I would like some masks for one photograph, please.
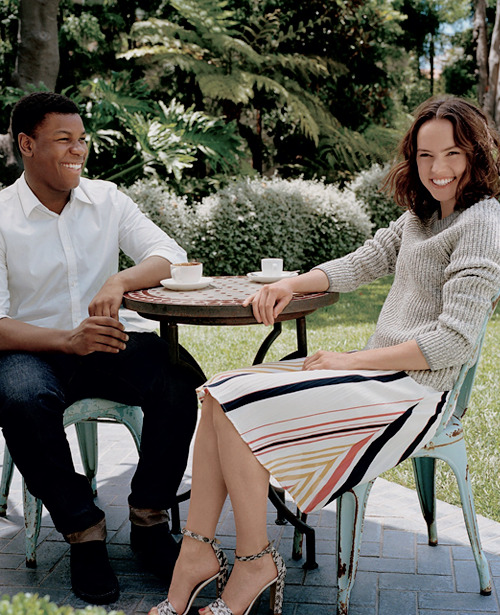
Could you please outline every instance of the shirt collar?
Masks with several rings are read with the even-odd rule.
[[[18,189],[18,193],[22,207],[26,217],[29,217],[33,210],[38,206],[44,207],[28,185],[25,178],[25,174],[24,171],[19,179]],[[84,203],[92,204],[92,202],[84,190],[79,186],[72,190],[68,204],[75,200],[78,200]]]

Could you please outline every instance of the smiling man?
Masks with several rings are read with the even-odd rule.
[[[186,463],[197,414],[195,387],[202,381],[192,357],[183,349],[180,364],[170,365],[165,341],[155,334],[127,331],[118,314],[124,291],[159,285],[160,280],[170,276],[170,263],[186,260],[186,251],[151,222],[114,183],[81,178],[87,154],[85,129],[76,104],[64,96],[41,91],[22,97],[12,112],[12,132],[22,156],[25,172],[13,185],[0,192],[0,422],[9,450],[31,493],[40,498],[52,516],[55,525],[70,545],[71,580],[74,592],[84,600],[97,604],[114,602],[119,596],[118,582],[108,561],[104,513],[96,506],[87,478],[75,472],[62,421],[64,410],[79,398],[98,397],[143,407],[144,419],[140,457],[129,495],[132,546],[153,571],[168,583],[179,546],[170,533],[166,511],[174,502]],[[119,249],[131,257],[137,265],[118,273]]]

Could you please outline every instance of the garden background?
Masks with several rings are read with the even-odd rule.
[[[395,146],[410,121],[411,111],[431,94],[450,93],[476,100],[497,123],[500,14],[493,0],[335,0],[298,3],[287,0],[61,0],[0,0],[0,184],[9,185],[23,170],[8,130],[11,107],[22,93],[48,88],[67,94],[79,104],[88,134],[89,152],[85,175],[114,181],[137,201],[143,211],[188,249],[189,256],[202,260],[207,274],[243,274],[257,268],[261,256],[284,256],[286,268],[306,270],[314,264],[349,252],[401,213],[380,189],[386,168],[396,156]],[[497,316],[490,325],[471,406],[465,420],[470,469],[478,512],[500,522],[500,493],[497,487],[500,458],[499,392],[497,363],[500,320]],[[322,348],[336,350],[361,348],[373,329],[391,280],[385,279],[342,297],[338,304],[308,317],[310,352]],[[263,332],[256,326],[234,330],[184,327],[180,337],[208,373],[247,363]],[[438,496],[451,503],[460,503],[454,481],[446,468],[439,468]],[[405,463],[385,476],[403,484],[412,485],[410,465]],[[287,336],[293,333],[286,327],[270,358],[286,354]]]

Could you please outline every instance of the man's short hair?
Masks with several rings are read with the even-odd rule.
[[[11,116],[11,130],[16,145],[18,145],[18,137],[19,133],[24,133],[32,137],[35,135],[36,130],[43,122],[47,114],[53,113],[60,114],[80,114],[78,107],[72,100],[63,95],[45,91],[32,93],[21,97],[14,107]]]

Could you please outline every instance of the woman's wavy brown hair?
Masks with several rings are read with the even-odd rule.
[[[397,204],[412,211],[422,220],[428,220],[434,212],[440,209],[439,202],[435,200],[420,181],[417,165],[417,135],[420,128],[425,122],[435,119],[445,119],[450,121],[453,126],[455,144],[466,152],[466,169],[457,187],[455,210],[464,210],[485,197],[497,196],[500,191],[500,162],[499,158],[500,144],[500,135],[490,126],[484,113],[471,103],[456,97],[440,97],[429,99],[418,107],[415,113],[415,120],[403,139],[399,147],[399,154],[404,160],[393,167],[386,178],[383,189],[392,193]]]

